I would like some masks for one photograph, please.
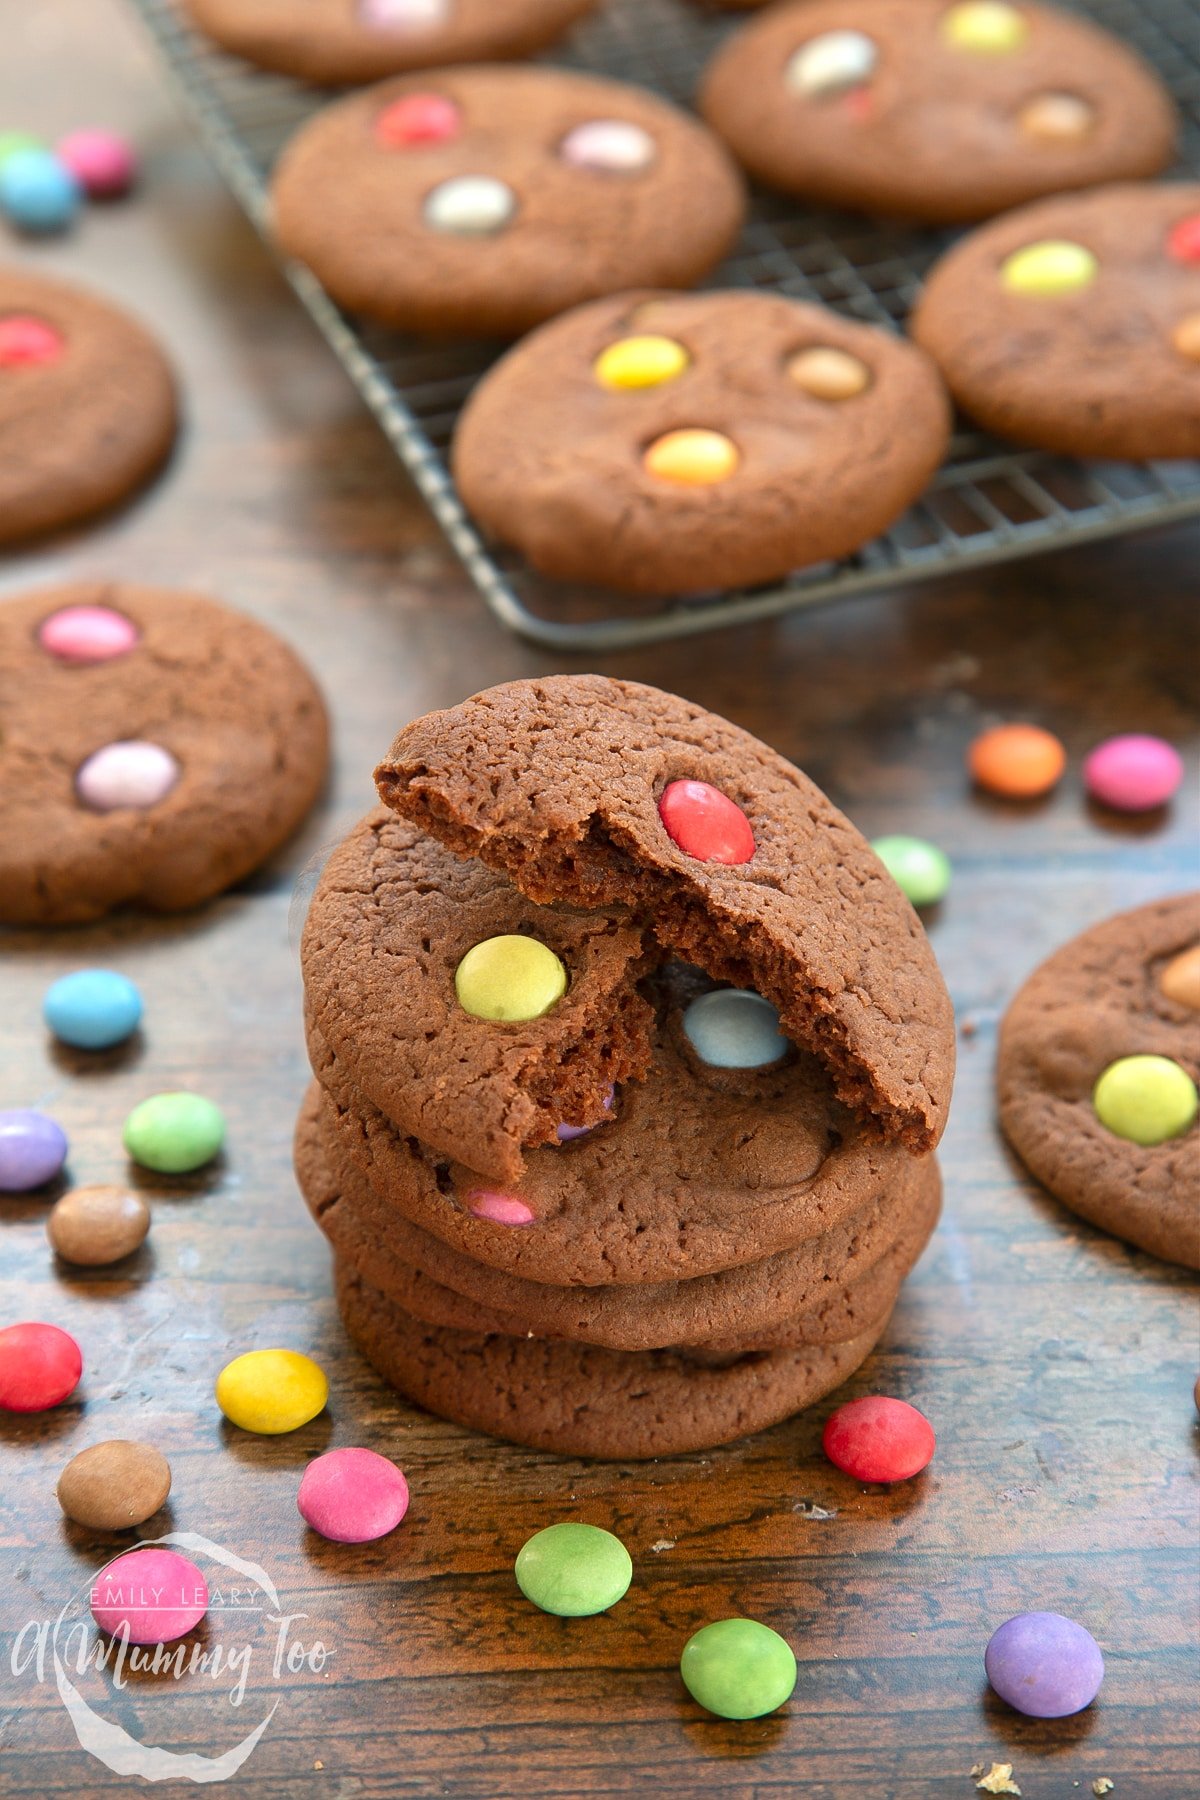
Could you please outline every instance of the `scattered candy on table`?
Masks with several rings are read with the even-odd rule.
[[[11,156],[19,152],[29,150],[43,150],[47,147],[33,134],[21,131],[8,131],[0,133],[0,170]]]
[[[57,156],[72,174],[89,198],[102,200],[122,197],[133,186],[137,175],[137,160],[133,147],[125,137],[106,129],[87,128],[74,131],[62,139],[56,147]]]
[[[133,1550],[115,1559],[97,1574],[91,1588],[91,1613],[98,1627],[113,1636],[125,1635],[132,1645],[149,1645],[172,1642],[186,1635],[204,1618],[209,1602],[208,1584],[197,1566],[179,1553],[158,1546]]]
[[[561,1617],[591,1616],[611,1608],[625,1596],[632,1579],[632,1559],[618,1537],[603,1528],[580,1522],[565,1522],[545,1528],[528,1539],[515,1559],[514,1574],[522,1594],[542,1611]]]
[[[667,785],[659,801],[659,814],[668,836],[685,854],[702,862],[714,862],[737,867],[750,861],[755,853],[755,840],[749,820],[739,805],[715,787],[699,780],[676,780]]]
[[[57,1326],[41,1322],[21,1322],[0,1330],[0,1410],[23,1413],[44,1411],[61,1404],[76,1388],[82,1372],[82,1353],[74,1338]]]
[[[694,1634],[685,1645],[680,1662],[681,1676],[690,1695],[705,1709],[722,1718],[742,1720],[760,1717],[781,1707],[793,1693],[797,1676],[796,1657],[785,1639],[769,1627],[750,1619],[732,1618],[706,1625]]]
[[[152,1096],[135,1107],[126,1120],[123,1135],[124,1147],[132,1159],[142,1166],[160,1173],[177,1174],[193,1172],[211,1161],[223,1147],[226,1125],[221,1111],[211,1100],[187,1092],[169,1092]]]
[[[1159,979],[1160,992],[1169,1000],[1193,1010],[1200,1011],[1200,943],[1174,957],[1163,967]]]
[[[102,1267],[124,1259],[140,1247],[150,1229],[150,1210],[141,1196],[114,1185],[95,1185],[76,1188],[63,1195],[51,1210],[46,1223],[47,1236],[54,1251],[67,1262],[84,1267]]]
[[[871,847],[911,903],[917,907],[935,904],[945,896],[951,882],[951,864],[943,851],[927,841],[904,835],[889,835],[873,841]]]
[[[750,989],[719,989],[699,996],[688,1005],[682,1017],[683,1032],[699,1058],[711,1067],[751,1069],[768,1066],[779,1061],[790,1048],[788,1039],[780,1032],[778,1011],[768,1000]]]
[[[1089,753],[1083,765],[1083,777],[1088,792],[1096,801],[1114,810],[1133,813],[1153,810],[1165,804],[1174,796],[1182,782],[1184,770],[1182,759],[1174,747],[1161,738],[1145,734],[1124,734],[1104,741]]]
[[[56,1121],[45,1114],[32,1109],[0,1110],[0,1192],[26,1192],[42,1186],[58,1175],[65,1161],[68,1148],[66,1135]]]
[[[133,982],[117,972],[96,968],[75,971],[56,980],[47,991],[43,1003],[43,1014],[47,1027],[63,1042],[77,1048],[91,1050],[107,1049],[123,1042],[136,1030],[141,1020],[143,1008],[141,996]]]
[[[1004,798],[1021,799],[1040,797],[1051,791],[1061,777],[1066,764],[1066,751],[1060,740],[1047,730],[1031,724],[1013,723],[998,725],[984,732],[973,741],[968,752],[968,767],[973,780],[985,791]]]
[[[231,1423],[256,1434],[277,1435],[293,1431],[307,1423],[323,1410],[328,1398],[328,1384],[325,1374],[313,1360],[300,1353],[278,1348],[246,1352],[225,1366],[216,1380],[215,1395],[221,1410]]]
[[[409,1506],[409,1488],[403,1472],[389,1459],[367,1448],[340,1448],[325,1453],[309,1463],[302,1478],[297,1499],[298,1510],[307,1524],[327,1539],[343,1543],[371,1542],[388,1534],[403,1520]]]
[[[497,1022],[526,1022],[537,1018],[550,1010],[567,990],[567,975],[563,963],[548,947],[533,938],[517,934],[504,934],[476,943],[459,962],[455,975],[456,996],[464,1011],[481,1019]]]
[[[919,1410],[902,1400],[881,1396],[864,1396],[837,1409],[826,1422],[822,1442],[826,1456],[837,1468],[859,1481],[888,1483],[909,1479],[929,1465],[936,1448],[936,1438],[931,1424]]]
[[[89,1529],[109,1531],[131,1529],[152,1517],[166,1503],[171,1487],[171,1470],[165,1458],[152,1445],[118,1438],[93,1445],[74,1456],[60,1474],[55,1493],[65,1516]]]
[[[997,1629],[988,1643],[984,1659],[987,1678],[994,1691],[1014,1709],[1033,1718],[1061,1718],[1080,1712],[1094,1700],[1103,1680],[1105,1662],[1091,1633],[1074,1621],[1054,1612],[1029,1612],[1009,1619]]]
[[[11,151],[0,163],[0,211],[15,228],[32,235],[51,234],[66,230],[75,220],[83,199],[82,189],[74,174],[52,152],[39,148],[19,148]]]
[[[1196,1118],[1200,1100],[1195,1083],[1185,1069],[1172,1059],[1157,1055],[1134,1055],[1116,1060],[1103,1071],[1093,1090],[1093,1104],[1099,1122],[1115,1135],[1148,1148],[1185,1133]]]

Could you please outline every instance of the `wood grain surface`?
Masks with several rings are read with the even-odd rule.
[[[92,1280],[54,1266],[44,1235],[47,1196],[3,1201],[0,1319],[49,1318],[78,1334],[87,1362],[79,1394],[55,1413],[3,1421],[0,1792],[13,1796],[112,1796],[146,1791],[81,1748],[47,1660],[43,1679],[12,1650],[28,1621],[78,1618],[91,1576],[122,1544],[63,1523],[52,1493],[61,1466],[86,1443],[124,1434],[157,1442],[175,1470],[170,1507],[139,1532],[196,1531],[267,1571],[293,1641],[327,1646],[325,1666],[271,1669],[278,1628],[261,1591],[227,1571],[201,1641],[253,1650],[241,1706],[230,1679],[88,1676],[77,1684],[99,1714],[146,1742],[215,1758],[274,1712],[252,1756],[221,1790],[241,1800],[623,1796],[923,1800],[975,1793],[972,1765],[1011,1762],[1026,1797],[1067,1800],[1108,1776],[1115,1800],[1181,1800],[1200,1791],[1195,1637],[1198,1602],[1197,1423],[1190,1390],[1200,1362],[1194,1280],[1089,1230],[1035,1188],[1006,1152],[994,1126],[991,1080],[996,1021],[1015,985],[1054,945],[1105,914],[1196,882],[1197,529],[1180,529],[622,658],[601,666],[678,690],[759,733],[807,769],[869,834],[912,830],[950,851],[956,882],[929,926],[960,1014],[961,1070],[945,1151],[946,1214],[882,1344],[849,1389],[911,1397],[936,1423],[940,1452],[926,1476],[894,1490],[859,1488],[822,1460],[818,1432],[831,1405],[731,1449],[643,1466],[584,1465],[497,1445],[422,1415],[389,1393],[344,1342],[332,1307],[327,1253],[293,1189],[288,1141],[305,1078],[294,931],[306,870],[371,799],[370,768],[401,721],[489,683],[554,665],[499,633],[455,569],[390,455],[187,134],[134,27],[112,0],[9,1],[0,74],[0,126],[55,132],[93,120],[135,132],[148,162],[144,194],[123,208],[92,209],[69,241],[3,249],[32,267],[75,273],[137,308],[169,345],[186,388],[187,428],[171,470],[143,501],[92,529],[4,559],[4,593],[86,572],[208,589],[283,630],[320,672],[336,719],[337,769],[327,800],[290,849],[244,888],[194,917],[3,937],[0,1106],[43,1105],[69,1130],[73,1181],[127,1179],[119,1126],[136,1099],[178,1085],[210,1094],[229,1113],[229,1151],[215,1170],[177,1183],[134,1178],[154,1204],[152,1236],[133,1262]],[[991,1629],[1012,1612],[1038,1606],[1077,1616],[1101,1641],[1109,1673],[1096,1706],[1060,1724],[1022,1720],[986,1693],[981,1656]],[[707,1718],[685,1697],[676,1668],[685,1637],[705,1621],[742,1612],[768,1621],[793,1642],[801,1665],[795,1697],[778,1717],[737,1726]],[[565,1516],[611,1526],[631,1547],[635,1585],[610,1616],[560,1622],[521,1601],[510,1569],[527,1534]],[[307,1534],[294,1507],[304,1461],[327,1446],[361,1442],[396,1457],[414,1490],[408,1520],[384,1542],[351,1550]],[[222,1425],[211,1383],[231,1354],[280,1343],[312,1352],[331,1376],[329,1410],[291,1438],[255,1439]],[[1156,730],[1190,749],[1189,787],[1167,816],[1115,828],[1080,797],[1081,754],[1117,729]],[[43,988],[63,970],[96,963],[126,970],[144,989],[146,1029],[129,1049],[88,1058],[52,1048],[39,1022]],[[984,722],[1034,717],[1065,737],[1072,767],[1057,796],[1020,810],[980,800],[964,783],[963,747]]]

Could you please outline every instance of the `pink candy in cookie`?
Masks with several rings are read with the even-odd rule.
[[[133,622],[124,615],[107,606],[84,604],[65,607],[47,617],[38,630],[38,641],[47,652],[65,662],[88,664],[105,661],[125,654],[137,643],[139,634]]]
[[[522,1227],[534,1223],[535,1215],[527,1203],[517,1197],[498,1191],[480,1189],[471,1191],[466,1197],[466,1204],[473,1215],[482,1219],[512,1227]]]
[[[0,318],[0,369],[15,369],[24,366],[52,363],[60,357],[64,346],[61,334],[45,321],[31,314],[13,313]]]

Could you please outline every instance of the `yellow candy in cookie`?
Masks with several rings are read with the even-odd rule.
[[[595,361],[594,372],[599,385],[616,390],[635,390],[655,387],[677,378],[688,366],[690,358],[685,348],[676,341],[661,335],[649,334],[622,339],[608,346]]]
[[[688,486],[715,485],[729,478],[736,470],[740,461],[739,452],[731,440],[723,434],[712,430],[694,428],[678,430],[665,434],[649,446],[644,455],[644,468],[655,478]]]
[[[1174,348],[1181,356],[1193,361],[1200,361],[1200,310],[1184,316],[1176,325],[1171,336],[1171,341]]]
[[[942,34],[955,48],[979,54],[994,55],[1009,55],[1021,48],[1028,37],[1030,28],[1027,19],[1019,9],[1000,0],[964,0],[948,10],[942,21]]]
[[[1011,293],[1035,297],[1051,297],[1076,291],[1088,286],[1098,277],[1099,263],[1093,253],[1080,244],[1067,240],[1046,240],[1026,246],[1007,257],[1001,266],[1000,277],[1003,286]]]
[[[463,1010],[475,1017],[494,1022],[526,1022],[542,1016],[561,999],[567,988],[567,973],[562,961],[546,946],[533,938],[518,934],[505,934],[479,942],[459,962],[455,976],[456,995]]]

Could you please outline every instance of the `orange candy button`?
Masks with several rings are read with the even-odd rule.
[[[654,441],[645,452],[643,462],[647,473],[659,479],[687,486],[715,485],[728,479],[739,467],[740,455],[734,443],[722,433],[706,429],[692,428],[673,431]]]
[[[1007,798],[1033,798],[1049,792],[1059,780],[1065,767],[1066,755],[1063,745],[1053,734],[1039,727],[1025,724],[999,725],[986,731],[973,742],[968,753],[968,767],[975,782],[986,791]]]
[[[1200,310],[1186,315],[1178,322],[1172,333],[1171,342],[1178,354],[1192,361],[1200,361]]]
[[[1169,1000],[1196,1011],[1200,1011],[1200,943],[1178,954],[1162,969],[1159,980],[1160,991]]]

